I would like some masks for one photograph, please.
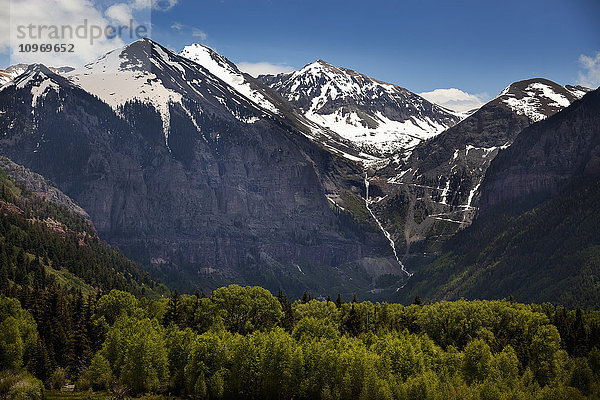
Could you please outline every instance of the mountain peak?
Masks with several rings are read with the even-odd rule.
[[[335,74],[343,74],[343,69],[337,67],[321,59],[315,61],[306,65],[296,73],[299,75],[302,74],[311,74],[327,72]]]
[[[70,83],[63,77],[55,73],[42,64],[30,64],[24,72],[19,75],[0,87],[0,91],[8,90],[11,88],[18,91],[22,90],[31,94],[31,101],[32,113],[34,112],[39,100],[43,98],[52,91],[59,92],[61,87],[70,86]]]
[[[556,83],[547,79],[538,77],[522,80],[513,82],[504,89],[499,95],[500,96],[510,94],[515,95],[520,94],[526,90],[533,85],[536,86],[541,85],[545,85],[550,87],[554,87],[561,86]]]
[[[235,64],[211,48],[201,44],[196,43],[184,47],[179,55],[201,66],[211,74],[215,76],[236,90],[257,105],[272,112],[279,113],[276,107],[258,91],[254,89],[248,80],[247,76],[239,70]]]
[[[19,64],[12,65],[3,70],[0,70],[0,86],[5,84],[9,82],[20,75],[26,72],[31,65],[21,63]],[[47,69],[54,73],[59,74],[64,74],[69,72],[73,70],[73,68],[68,66],[58,67],[51,67],[47,67]]]
[[[422,140],[433,136],[458,122],[459,117],[399,86],[383,82],[349,69],[334,66],[319,58],[296,72],[273,79],[261,79],[299,109],[307,119],[334,132],[352,143],[365,154],[378,157],[413,147]]]
[[[317,59],[316,61],[311,64],[318,64],[320,65],[332,67],[333,65],[321,59]]]
[[[223,72],[226,72],[227,74],[242,75],[236,65],[220,54],[211,48],[201,44],[195,43],[184,47],[184,48],[180,53],[181,56],[193,61],[202,66],[218,77],[222,79]]]
[[[13,79],[13,83],[19,88],[22,88],[28,86],[39,86],[42,81],[49,80],[57,84],[57,79],[63,79],[53,72],[43,64],[36,63],[29,65],[25,71],[21,74]]]
[[[25,72],[27,74],[33,74],[31,73],[38,74],[44,74],[50,76],[48,75],[54,74],[53,72],[44,65],[40,63],[33,63],[35,64],[30,64],[27,68]]]
[[[206,52],[210,54],[215,54],[220,55],[220,54],[210,47],[199,43],[192,43],[192,44],[185,46],[181,53],[187,52],[200,51]]]
[[[540,121],[570,105],[574,101],[580,98],[586,93],[584,90],[570,89],[547,79],[541,78],[533,78],[512,83],[503,90],[492,102],[508,107],[520,115],[524,115],[533,122]]]

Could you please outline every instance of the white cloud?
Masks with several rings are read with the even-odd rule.
[[[277,64],[266,62],[248,63],[250,62],[239,62],[241,63],[236,63],[237,67],[242,71],[247,73],[254,77],[267,74],[274,75],[281,73],[286,73],[294,71],[293,67],[283,64]]]
[[[205,41],[207,38],[207,34],[201,30],[196,28],[195,27],[192,31],[192,36],[195,37],[199,38],[201,41]]]
[[[42,32],[42,38],[38,37],[38,27],[51,25],[56,26],[62,30],[62,26],[69,27],[73,30],[87,22],[88,27],[93,26],[102,29],[111,23],[89,0],[72,0],[68,1],[54,0],[13,0],[10,7],[10,34],[0,39],[2,45],[10,46],[11,56],[11,63],[43,63],[50,66],[60,66],[65,65],[78,66],[93,60],[102,54],[124,44],[120,38],[108,39],[103,35],[91,44],[90,39],[90,29],[85,30],[87,38],[69,37],[68,32],[64,40],[53,40],[54,43],[66,43],[73,44],[73,52],[19,52],[18,44],[39,44],[49,42],[47,33]],[[26,37],[20,38],[18,26],[27,27],[31,24],[35,26],[30,37],[29,30],[25,28]]]
[[[172,29],[176,30],[180,32],[183,30],[184,26],[184,25],[178,22],[174,22],[171,26],[171,30]]]
[[[578,84],[587,87],[595,89],[600,85],[600,52],[597,52],[595,57],[590,57],[582,54],[579,58],[579,62],[585,71],[586,72],[579,72],[578,77]]]
[[[170,27],[171,29],[175,30],[179,34],[188,36],[190,35],[193,37],[198,38],[202,42],[207,40],[208,36],[204,31],[198,28],[194,27],[178,22],[173,22]]]
[[[116,4],[111,6],[106,10],[104,14],[109,18],[114,20],[120,24],[127,26],[132,19],[133,21],[132,8],[129,4],[122,3]]]
[[[3,26],[3,31],[8,27],[8,31],[0,36],[0,52],[10,55],[10,63],[42,63],[49,66],[62,66],[67,65],[76,67],[92,61],[111,50],[138,39],[138,35],[127,29],[121,31],[121,36],[107,37],[105,33],[108,26],[129,25],[132,20],[134,29],[138,26],[144,26],[145,32],[139,30],[140,36],[149,36],[151,28],[150,21],[150,13],[155,0],[123,0],[109,4],[88,0],[11,0],[9,8],[2,7],[10,12],[9,18]],[[36,44],[49,43],[54,44],[63,43],[73,45],[73,52],[19,52],[19,44]],[[85,33],[85,37],[78,37],[77,28],[87,24],[87,28],[81,28],[80,33]],[[51,36],[50,30],[54,27],[59,36]],[[40,35],[39,27],[47,26],[46,30],[42,30]],[[29,25],[34,27],[33,32],[28,29]],[[96,38],[90,39],[93,31]]]
[[[432,91],[419,93],[420,96],[431,102],[452,110],[459,112],[469,111],[481,107],[488,100],[488,95],[484,93],[480,94],[470,94],[459,89],[453,88],[447,89],[436,89]]]
[[[2,10],[0,13],[0,53],[6,54],[9,50],[10,24],[10,17],[8,12],[10,9],[10,5],[9,0],[0,0],[0,9]]]
[[[152,0],[152,9],[160,11],[167,11],[174,7],[174,6],[178,4],[178,0]],[[137,0],[140,1],[145,1],[143,0]]]

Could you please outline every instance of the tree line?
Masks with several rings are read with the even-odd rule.
[[[10,376],[28,376],[31,384],[19,387],[57,388],[71,381],[79,391],[107,391],[137,395],[152,393],[201,399],[240,398],[273,399],[351,399],[541,398],[592,398],[600,394],[600,311],[570,310],[550,304],[526,305],[510,301],[461,301],[404,306],[397,304],[362,302],[322,301],[306,298],[290,303],[282,292],[275,296],[263,288],[230,286],[217,289],[208,297],[201,294],[181,295],[175,291],[167,298],[152,300],[115,289],[102,296],[85,296],[53,285],[33,296],[26,290],[19,291],[16,298],[0,296],[0,351],[5,382]]]

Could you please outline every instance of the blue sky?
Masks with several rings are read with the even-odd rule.
[[[346,1],[329,0],[279,1],[182,0],[167,13],[153,13],[153,38],[177,49],[190,41],[189,32],[170,29],[170,22],[176,22],[201,30],[206,36],[204,42],[235,62],[267,62],[290,65],[296,69],[320,57],[335,65],[348,67],[376,78],[401,85],[415,92],[454,87],[473,93],[487,93],[493,96],[511,82],[537,76],[548,78],[562,84],[575,83],[582,68],[579,61],[581,55],[594,56],[600,49],[600,1],[553,0],[535,1]]]
[[[152,39],[177,51],[189,43],[199,42],[210,46],[236,63],[269,63],[298,69],[309,62],[321,58],[335,65],[347,67],[384,81],[398,84],[415,92],[429,91],[440,88],[458,88],[469,93],[492,97],[513,81],[534,77],[544,77],[562,84],[584,82],[598,85],[600,65],[600,1],[594,0],[411,1],[265,0],[152,0]],[[103,0],[94,3],[101,11],[114,2]],[[7,65],[8,57],[5,51],[0,61]],[[130,4],[141,0],[118,0]]]

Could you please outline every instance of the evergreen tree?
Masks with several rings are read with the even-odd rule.
[[[278,296],[282,309],[282,316],[280,322],[281,327],[287,331],[287,332],[291,332],[293,330],[295,321],[291,304],[287,298],[281,291]]]
[[[336,305],[339,310],[342,307],[343,303],[341,296],[340,292],[339,294],[338,292],[336,300]]]
[[[306,290],[305,292],[304,290],[303,295],[301,301],[304,304],[308,303],[311,299],[311,297]]]
[[[344,323],[344,330],[348,333],[353,336],[357,336],[362,330],[362,323],[361,318],[359,314],[355,308],[354,302],[351,306],[350,310]]]
[[[168,326],[172,324],[178,325],[182,323],[180,293],[176,290],[174,290],[167,304],[167,307],[164,316],[163,321],[163,325]]]

